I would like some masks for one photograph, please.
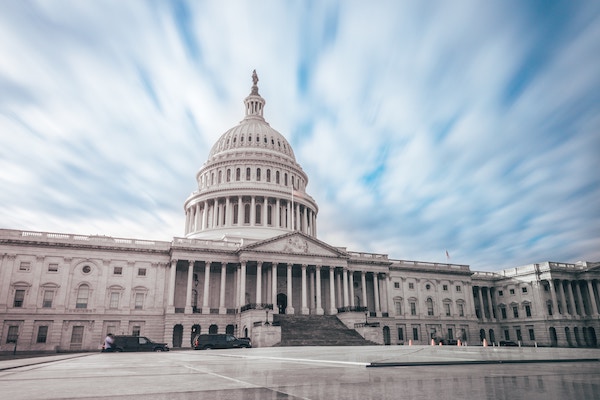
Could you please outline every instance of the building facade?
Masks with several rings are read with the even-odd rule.
[[[225,332],[252,338],[255,345],[268,346],[279,342],[280,329],[272,324],[273,314],[334,315],[367,338],[383,344],[429,344],[432,339],[458,339],[471,345],[511,340],[527,345],[597,347],[596,333],[600,327],[600,263],[567,264],[547,262],[490,273],[471,271],[470,266],[390,259],[386,254],[360,253],[327,244],[317,238],[318,205],[306,191],[308,177],[297,162],[292,148],[282,134],[270,127],[263,117],[265,101],[259,94],[255,73],[250,95],[244,100],[245,118],[219,138],[196,176],[198,187],[184,202],[186,236],[167,241],[157,241],[0,229],[0,351],[77,351],[98,349],[107,332],[144,335],[176,347],[189,347],[194,333]]]

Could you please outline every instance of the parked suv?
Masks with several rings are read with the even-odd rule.
[[[237,338],[230,334],[202,334],[196,336],[193,342],[193,348],[197,350],[235,348],[251,348],[252,346],[249,338]]]
[[[166,351],[170,351],[166,343],[158,343],[154,342],[147,338],[142,336],[114,336],[114,341],[112,346],[115,352],[125,352],[148,351],[153,351],[157,352]]]

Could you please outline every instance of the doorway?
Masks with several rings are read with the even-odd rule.
[[[384,345],[389,345],[391,344],[390,335],[390,329],[388,326],[384,326],[383,329],[383,335]]]
[[[285,294],[281,293],[280,293],[278,294],[277,295],[277,302],[278,310],[279,314],[284,314],[286,313],[287,305],[287,297]]]
[[[179,324],[178,324],[174,326],[173,331],[173,339],[172,337],[173,343],[173,347],[176,348],[180,348],[182,347],[183,333],[183,325]]]

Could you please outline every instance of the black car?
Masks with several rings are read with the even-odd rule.
[[[112,352],[127,352],[150,351],[160,352],[165,351],[170,351],[166,343],[158,343],[154,342],[147,338],[142,336],[114,336],[114,341],[112,347]]]
[[[230,334],[200,334],[195,337],[193,343],[193,348],[196,350],[218,349],[237,348],[251,348],[252,346],[249,338],[237,338]]]
[[[519,346],[518,343],[517,343],[513,341],[500,341],[499,344],[500,346],[517,347]]]

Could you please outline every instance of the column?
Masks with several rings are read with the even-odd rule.
[[[348,270],[344,267],[342,272],[343,276],[343,307],[347,307],[349,306],[349,302],[348,281]]]
[[[308,225],[308,213],[309,211],[307,207],[305,207],[304,210],[303,224],[304,226],[304,233],[309,234]]]
[[[211,261],[205,261],[205,266],[204,273],[205,271],[204,282],[202,311],[203,314],[210,314],[209,296],[210,280],[210,271]]]
[[[238,226],[242,226],[243,224],[243,209],[242,196],[238,196],[238,216],[237,220],[238,222]]]
[[[309,282],[310,284],[308,289],[309,291],[309,303],[308,307],[313,313],[316,308],[316,304],[315,283],[315,271],[316,270],[312,269],[309,272]]]
[[[198,231],[200,230],[201,216],[201,210],[200,203],[197,203],[195,206],[195,214],[194,231]]]
[[[333,315],[337,314],[337,310],[336,305],[335,296],[334,269],[331,265],[329,268],[330,295],[330,310],[329,314]]]
[[[271,279],[272,285],[271,290],[271,294],[273,306],[273,313],[279,313],[278,307],[277,304],[277,263],[273,262],[272,265],[272,271],[271,275],[272,275]]]
[[[483,320],[485,317],[483,298],[483,296],[482,287],[478,286],[477,285],[478,297],[478,298],[480,306],[480,311],[481,319]]]
[[[250,215],[250,226],[256,226],[256,200],[255,196],[251,196]]]
[[[265,195],[263,203],[263,217],[262,222],[261,220],[263,226],[268,226],[268,199]]]
[[[363,303],[362,306],[368,309],[368,305],[366,289],[366,273],[365,271],[361,271],[361,283],[362,295],[362,299]]]
[[[301,287],[301,303],[302,307],[301,312],[304,316],[309,314],[309,309],[307,305],[307,277],[306,273],[307,265],[302,263],[301,268],[301,282],[302,280]]]
[[[321,290],[321,265],[317,265],[315,274],[316,276],[316,313],[318,315],[323,315],[324,311],[322,307]]]
[[[572,285],[572,281],[567,281],[568,293],[570,297],[570,303],[572,307],[571,310],[571,315],[577,315],[577,311],[575,302],[575,298]]]
[[[557,319],[558,313],[558,302],[555,289],[553,280],[550,280],[549,283],[552,305],[553,313],[553,317]],[[544,305],[546,307],[547,307],[545,303]]]
[[[353,275],[354,271],[350,270],[349,273],[349,291],[350,307],[355,307],[354,294],[354,286]]]
[[[384,274],[383,277],[383,283],[382,287],[383,295],[380,297],[382,298],[381,305],[382,313],[388,313],[388,317],[389,315],[389,305],[388,296],[389,290],[388,292],[389,282],[389,274]],[[441,295],[440,298],[441,300]]]
[[[242,307],[247,304],[246,303],[245,292],[246,294],[246,271],[247,263],[248,262],[245,261],[241,262],[240,283],[240,307]]]
[[[176,268],[177,260],[171,260],[169,287],[168,288],[168,305],[169,313],[174,313],[174,296],[175,288],[176,272]]]
[[[376,314],[379,318],[381,315],[380,299],[379,294],[379,278],[378,273],[373,273],[374,296],[375,302],[375,308]]]
[[[255,301],[257,305],[263,303],[262,298],[262,261],[258,261],[257,263],[256,278],[256,301]]]
[[[292,297],[292,264],[288,263],[287,266],[287,307],[286,314],[294,314],[294,311]]]
[[[213,214],[211,220],[212,228],[216,228],[218,224],[217,225],[218,217],[218,208],[219,204],[218,203],[218,199],[214,199],[213,202]]]
[[[593,285],[592,280],[586,280],[588,288],[588,290],[590,301],[592,314],[590,315],[594,316],[598,315],[598,309],[595,298]]]
[[[489,319],[493,319],[492,300],[491,296],[491,292],[490,287],[487,287],[486,293],[487,291],[488,307]]]
[[[220,289],[219,306],[219,314],[226,314],[227,310],[225,305],[225,301],[226,279],[226,263],[221,263]]]
[[[342,280],[341,275],[341,273],[335,273],[336,291],[336,299],[338,308],[344,306],[343,303],[343,294],[341,280]]]
[[[195,261],[191,260],[189,261],[188,272],[187,287],[186,296],[186,300],[185,313],[191,313],[193,312],[192,307],[192,292],[193,276],[193,272],[194,262]]]
[[[562,281],[557,279],[556,281],[557,287],[557,292],[558,300],[560,307],[560,311],[556,314],[561,314],[565,315],[567,312],[565,295],[564,291],[564,287],[562,283]],[[551,282],[553,282],[552,286],[554,286],[554,280]]]
[[[226,196],[225,213],[225,226],[227,227],[231,226],[231,209],[230,204],[231,206],[229,195],[227,198]]]
[[[204,206],[202,216],[202,230],[207,228],[207,224],[208,204],[208,202],[206,199],[204,202]]]

